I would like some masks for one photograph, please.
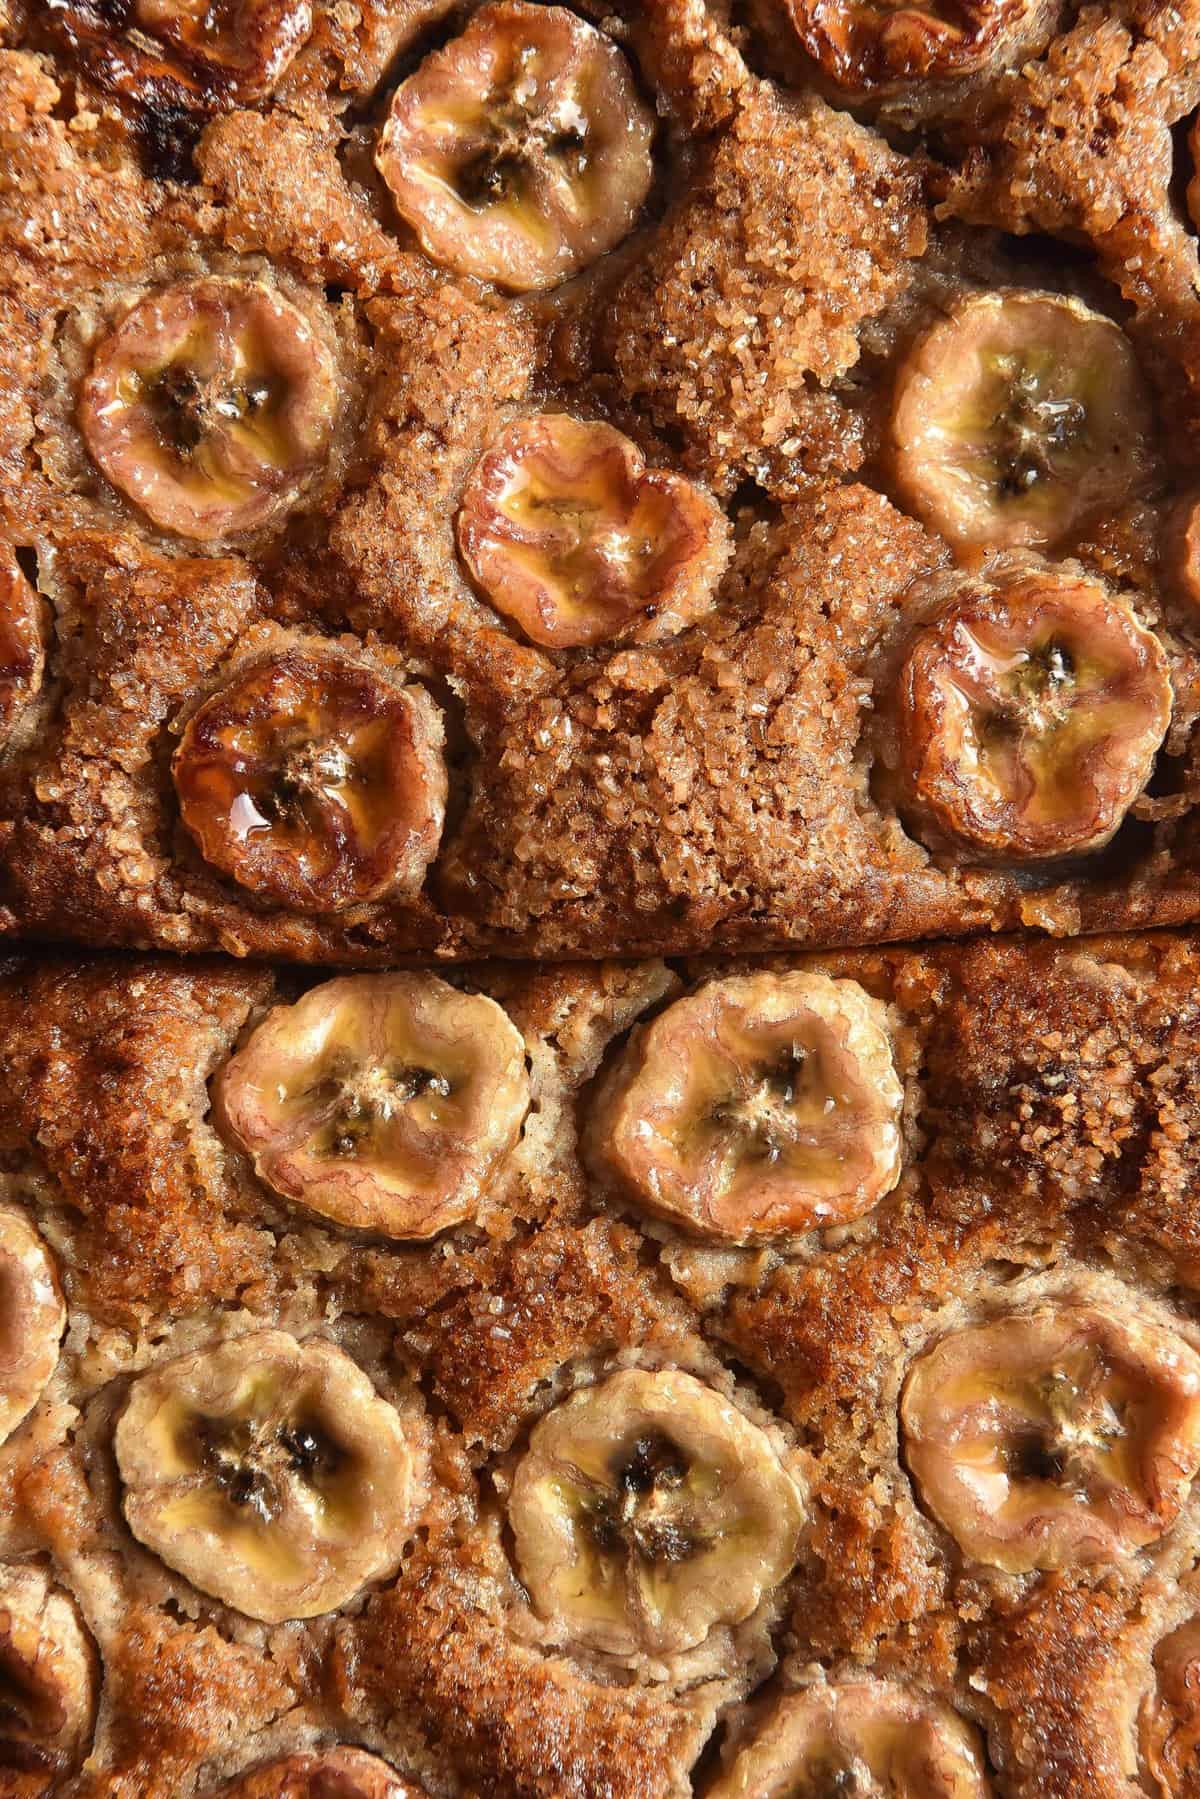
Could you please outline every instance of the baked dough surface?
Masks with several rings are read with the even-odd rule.
[[[1200,950],[1187,938],[1149,935],[1054,947],[995,944],[849,954],[803,964],[861,984],[883,1005],[903,1094],[903,1170],[894,1190],[857,1224],[810,1232],[784,1248],[706,1246],[648,1218],[585,1170],[578,1145],[597,1087],[636,1020],[727,965],[672,969],[654,963],[459,973],[457,983],[495,996],[526,1039],[533,1101],[523,1136],[472,1222],[423,1244],[391,1244],[325,1224],[275,1197],[213,1120],[212,1079],[267,1008],[295,997],[294,977],[209,961],[11,958],[0,977],[0,1119],[5,1207],[33,1221],[51,1250],[70,1313],[60,1362],[33,1413],[0,1450],[0,1559],[46,1571],[75,1601],[98,1656],[102,1690],[90,1760],[53,1792],[92,1796],[199,1794],[272,1757],[335,1741],[365,1745],[433,1794],[674,1796],[705,1791],[742,1722],[737,1703],[863,1669],[944,1699],[981,1729],[996,1793],[1006,1799],[1133,1799],[1138,1786],[1138,1709],[1155,1690],[1155,1646],[1195,1612],[1200,1498],[1192,1495],[1162,1539],[1116,1563],[1010,1575],[970,1560],[920,1503],[898,1445],[898,1392],[913,1361],[948,1330],[1064,1297],[1163,1325],[1197,1346]],[[311,1621],[263,1625],[207,1596],[135,1540],[123,1519],[112,1437],[137,1374],[264,1326],[341,1345],[388,1401],[422,1418],[432,1434],[429,1487],[400,1570]],[[620,1658],[557,1638],[514,1575],[503,1494],[532,1425],[572,1387],[626,1366],[693,1370],[804,1461],[810,1501],[799,1560],[761,1616],[682,1656]],[[36,1770],[6,1777],[5,1793],[46,1790]]]
[[[1197,244],[1178,202],[1189,164],[1182,130],[1200,98],[1200,15],[1193,6],[1027,7],[1026,32],[976,75],[863,105],[832,104],[781,23],[785,0],[732,9],[679,0],[597,9],[658,110],[654,185],[640,224],[617,248],[549,295],[512,296],[430,261],[374,174],[371,151],[394,84],[452,31],[443,0],[367,0],[325,5],[268,99],[171,109],[130,100],[57,22],[73,10],[9,0],[0,21],[0,518],[53,614],[47,669],[0,762],[0,905],[6,929],[88,942],[383,965],[403,955],[666,953],[879,941],[1023,926],[1059,933],[1183,922],[1200,912],[1195,815],[1196,618],[1158,566],[1170,507],[1196,478]],[[1175,712],[1157,767],[1107,849],[1026,871],[931,847],[896,805],[878,735],[904,651],[952,552],[904,501],[887,448],[891,389],[914,338],[969,293],[1016,286],[1075,295],[1126,329],[1159,413],[1148,474],[1135,496],[1071,531],[1052,556],[1101,579],[1160,637],[1169,665]],[[169,765],[189,716],[248,659],[316,639],[427,690],[445,716],[450,794],[440,849],[419,891],[325,912],[291,908],[208,864],[181,821]],[[342,408],[323,466],[293,510],[247,535],[201,544],[160,529],[99,471],[79,432],[78,391],[98,341],[145,295],[209,275],[264,284],[308,319],[337,365]],[[532,642],[467,578],[454,521],[470,470],[515,415],[562,408],[614,423],[656,467],[686,473],[716,495],[732,526],[734,550],[711,610],[663,640],[553,649]]]

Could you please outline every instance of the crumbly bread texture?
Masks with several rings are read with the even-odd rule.
[[[66,1710],[56,1764],[28,1755],[0,1775],[5,1795],[205,1795],[262,1764],[339,1744],[372,1751],[427,1794],[642,1799],[708,1792],[792,1696],[868,1678],[900,1689],[899,1705],[947,1707],[995,1799],[1121,1799],[1192,1791],[1196,1723],[1195,1661],[1172,1669],[1170,1645],[1199,1612],[1200,1496],[1187,1491],[1199,1453],[1170,1449],[1146,1488],[1163,1517],[1127,1554],[1069,1554],[1057,1568],[1006,1570],[968,1553],[924,1500],[899,1424],[912,1367],[956,1332],[1064,1306],[1091,1309],[1169,1350],[1181,1381],[1200,1347],[1200,1233],[1194,1196],[1200,1158],[1200,944],[1152,933],[1070,946],[991,944],[841,953],[802,964],[885,1030],[903,1097],[899,1177],[857,1220],[741,1247],[700,1241],[641,1209],[600,1171],[580,1140],[639,1023],[714,977],[779,972],[777,965],[617,963],[454,973],[459,988],[493,996],[525,1039],[530,1102],[520,1140],[489,1180],[471,1221],[424,1243],[387,1241],[329,1224],[259,1181],[224,1120],[222,1073],[270,1008],[295,1002],[301,978],[215,961],[11,958],[0,977],[0,1135],[5,1213],[34,1224],[51,1256],[69,1313],[59,1362],[33,1409],[0,1450],[0,1625],[7,1654],[15,1617],[55,1634]],[[794,1480],[804,1511],[789,1570],[741,1623],[717,1623],[688,1649],[612,1650],[573,1635],[518,1578],[517,1494],[543,1419],[572,1394],[653,1387],[663,1372],[694,1376],[773,1487]],[[208,1595],[242,1540],[209,1557],[202,1591],[150,1546],[128,1491],[168,1449],[130,1400],[218,1349],[225,1368],[244,1344],[258,1373],[279,1356],[337,1363],[344,1394],[365,1375],[372,1396],[341,1402],[396,1410],[419,1492],[397,1562],[348,1579],[359,1590],[303,1622],[264,1623]],[[659,1452],[649,1437],[635,1447],[628,1492],[643,1493]],[[1065,1485],[1073,1521],[1081,1514],[1068,1460],[1040,1470]],[[1142,1427],[1121,1398],[1108,1437]],[[1083,1434],[1078,1452],[1103,1456],[1108,1438]],[[238,1506],[255,1505],[254,1487],[226,1487]]]
[[[98,943],[380,965],[406,955],[669,953],[862,942],[1021,926],[1061,933],[1184,922],[1200,913],[1196,823],[1197,605],[1174,548],[1200,463],[1200,263],[1181,199],[1192,166],[1183,128],[1200,100],[1200,9],[1148,0],[1078,9],[1013,4],[900,12],[922,45],[955,44],[950,69],[897,85],[890,49],[861,91],[796,23],[840,12],[824,0],[760,0],[748,7],[670,0],[578,8],[568,39],[590,19],[627,62],[623,104],[657,120],[633,230],[558,288],[521,293],[453,270],[455,227],[398,211],[373,155],[397,85],[457,41],[475,8],[439,0],[273,0],[226,8],[190,63],[170,35],[195,7],[11,0],[0,11],[0,523],[41,595],[44,666],[28,659],[0,692],[15,717],[0,755],[0,913],[5,929]],[[1075,857],[1016,863],[930,834],[897,789],[888,726],[909,648],[959,579],[992,579],[987,545],[948,540],[938,508],[891,439],[892,397],[915,344],[972,295],[1019,288],[1070,296],[1122,328],[1152,416],[1102,500],[1058,541],[1022,552],[1098,581],[1162,643],[1172,713],[1147,746],[1148,777]],[[322,642],[370,673],[423,690],[441,714],[448,793],[435,856],[416,878],[323,906],[240,877],[235,854],[209,862],[182,817],[172,766],[189,718],[255,660]],[[654,469],[686,477],[724,511],[732,539],[662,575],[669,621],[656,623],[649,576],[643,629],[607,640],[539,643],[465,564],[459,504],[479,460],[515,419],[547,410],[610,423]],[[98,348],[130,314],[149,367],[169,337],[156,297],[211,280],[264,292],[326,372],[306,419],[276,416],[281,362],[240,395],[277,433],[247,437],[180,388],[106,388],[117,420],[80,404]],[[242,535],[181,536],[178,490],[130,499],[129,480],[164,404],[278,487]],[[1038,399],[1036,370],[1016,431],[1049,431],[1059,484],[1086,483],[1089,448],[1070,450],[1075,400]],[[870,36],[889,9],[838,2]],[[308,778],[275,767],[277,810]],[[484,201],[508,179],[501,163],[482,172]],[[1035,456],[1003,479],[1044,477]]]

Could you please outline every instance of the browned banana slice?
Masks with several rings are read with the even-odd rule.
[[[1095,582],[1052,571],[1037,571],[990,586],[970,586],[917,636],[900,673],[896,711],[902,802],[920,835],[936,847],[941,839],[978,860],[1044,860],[1090,851],[1107,844],[1148,780],[1169,723],[1173,698],[1168,661],[1156,637],[1140,625],[1130,608]]]
[[[34,1568],[0,1567],[0,1788],[5,1770],[46,1774],[50,1778],[66,1776],[82,1762],[90,1741],[96,1708],[97,1687],[95,1655],[71,1598],[51,1585],[44,1573]]]
[[[170,106],[206,110],[268,96],[313,29],[312,0],[52,0],[48,21],[104,87],[148,108]]]
[[[1200,1766],[1200,1618],[1192,1618],[1165,1638],[1156,1649],[1154,1657],[1154,1686],[1141,1705],[1139,1717],[1140,1748],[1146,1773],[1153,1784],[1151,1790],[1165,1799],[1173,1799],[1190,1791],[1188,1783]]]
[[[846,93],[862,96],[882,95],[917,82],[944,82],[974,74],[994,61],[1006,41],[1017,35],[1032,10],[1031,0],[931,0],[924,5],[905,4],[903,0],[783,0],[801,44],[833,84]]]
[[[893,441],[897,479],[911,507],[956,546],[1046,546],[1062,539],[1083,519],[1124,502],[1142,479],[1153,425],[1149,399],[1129,342],[1117,325],[1073,298],[1038,292],[1007,291],[975,294],[960,303],[920,339],[901,369],[894,402]]]
[[[182,62],[212,85],[240,100],[261,98],[271,91],[313,29],[313,0],[133,0],[133,23],[179,53]]]
[[[461,36],[433,54],[396,90],[375,159],[400,214],[416,232],[428,256],[452,269],[518,291],[554,287],[615,246],[632,228],[651,185],[654,115],[638,93],[629,63],[610,39],[563,8],[499,0],[478,10]]]
[[[1200,1465],[1200,1356],[1169,1329],[1086,1305],[1058,1304],[954,1332],[916,1362],[907,1379],[901,1400],[905,1456],[924,1503],[971,1557],[1014,1573],[1118,1560],[1157,1540],[1173,1525]]]
[[[863,1677],[827,1686],[805,1688],[780,1700],[763,1728],[738,1752],[725,1776],[709,1789],[709,1799],[853,1799],[990,1799],[993,1789],[988,1779],[977,1733],[943,1703],[893,1683]]]
[[[509,1510],[520,1571],[538,1612],[576,1642],[619,1655],[676,1653],[700,1645],[715,1626],[746,1620],[794,1565],[805,1499],[765,1433],[719,1393],[684,1372],[628,1369],[575,1394],[540,1420],[514,1478]]]
[[[576,420],[565,414],[546,414],[516,420],[487,451],[467,483],[458,517],[458,539],[463,558],[483,593],[535,643],[561,649],[624,637],[642,642],[671,636],[708,610],[731,549],[725,516],[711,499],[683,476],[647,467],[637,445],[607,424]]]
[[[303,1752],[262,1765],[221,1790],[226,1799],[426,1799],[423,1789],[400,1777],[386,1762],[359,1749],[338,1747]]]
[[[871,1209],[900,1178],[902,1089],[895,1071],[883,1008],[854,982],[805,972],[765,973],[710,982],[635,1033],[602,1094],[589,1138],[592,1155],[640,1205],[699,1232],[737,1242],[790,1235],[857,1217]]]
[[[66,1312],[50,1253],[39,1234],[21,1213],[0,1208],[0,1443],[4,1442],[32,1410],[58,1364],[61,1341],[66,1324]]]
[[[124,1491],[124,1513],[135,1536],[195,1586],[254,1618],[271,1622],[316,1616],[340,1607],[367,1582],[396,1569],[420,1499],[422,1458],[404,1421],[350,1358],[323,1339],[301,1343],[284,1332],[264,1330],[174,1360],[138,1378],[116,1429],[115,1449]]]
[[[494,1170],[516,1141],[529,1104],[524,1040],[499,1006],[484,996],[460,992],[435,976],[400,973],[341,977],[314,988],[295,1004],[275,1008],[228,1064],[219,1082],[219,1100],[230,1129],[249,1154],[260,1177],[279,1194],[339,1223],[399,1238],[425,1238],[471,1217]]]
[[[246,888],[293,909],[325,912],[417,891],[440,842],[447,788],[440,712],[424,691],[331,652],[293,648],[254,662],[204,703],[188,722],[172,765],[182,816],[208,862]]]
[[[45,655],[43,611],[39,597],[21,570],[11,545],[0,538],[0,749],[5,744],[28,701],[39,691],[44,671]]]
[[[168,287],[136,303],[97,348],[80,394],[79,421],[88,449],[104,474],[160,528],[200,542],[241,535],[271,523],[296,504],[325,461],[339,404],[339,382],[332,353],[298,308],[260,282],[213,276]]]

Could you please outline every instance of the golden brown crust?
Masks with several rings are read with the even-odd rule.
[[[361,1746],[431,1793],[495,1780],[505,1792],[675,1799],[706,1742],[737,1744],[781,1689],[862,1670],[944,1700],[982,1732],[997,1793],[1011,1799],[1131,1799],[1144,1698],[1156,1694],[1161,1737],[1190,1728],[1156,1651],[1196,1610],[1185,1585],[1198,1546],[1195,1496],[1160,1538],[1111,1565],[1007,1576],[972,1559],[923,1506],[900,1453],[899,1406],[905,1373],[931,1345],[969,1324],[1068,1300],[1200,1340],[1193,1300],[1200,1271],[1194,1196],[1200,1165],[1196,939],[1152,934],[1055,946],[1009,942],[831,954],[803,966],[865,987],[885,1013],[906,1098],[904,1169],[898,1186],[862,1219],[773,1250],[705,1246],[591,1183],[577,1149],[597,1088],[634,1022],[697,981],[754,964],[463,970],[457,981],[493,996],[526,1035],[534,1100],[523,1140],[478,1218],[423,1246],[387,1244],[297,1213],[259,1181],[210,1112],[207,1083],[253,1022],[308,983],[216,962],[13,957],[0,973],[0,1143],[5,1201],[31,1216],[55,1257],[71,1317],[61,1363],[39,1403],[0,1451],[0,1562],[20,1564],[39,1550],[78,1609],[104,1674],[93,1756],[73,1792],[104,1799],[215,1792],[243,1772],[340,1742]],[[399,1575],[326,1617],[265,1628],[205,1597],[127,1536],[110,1446],[132,1374],[261,1327],[333,1339],[392,1404],[423,1407],[435,1425],[429,1497]],[[784,1628],[773,1650],[751,1630],[645,1667],[629,1685],[604,1655],[553,1641],[514,1577],[504,1498],[533,1423],[583,1380],[629,1365],[690,1370],[722,1391],[803,1462],[808,1497],[800,1560],[780,1590]],[[753,1692],[754,1717],[731,1709]]]
[[[998,61],[862,123],[818,96],[811,69],[763,58],[762,24],[692,0],[578,9],[616,42],[659,112],[655,185],[633,235],[545,299],[520,298],[436,266],[397,216],[372,167],[375,139],[397,81],[457,28],[441,0],[367,0],[353,8],[321,5],[266,85],[166,107],[118,90],[33,7],[12,3],[0,64],[0,523],[36,560],[54,614],[44,691],[0,763],[0,919],[6,929],[101,943],[370,963],[411,955],[627,953],[879,940],[1023,925],[1061,932],[1187,920],[1200,910],[1192,792],[1198,666],[1190,611],[1155,562],[1173,504],[1200,462],[1195,247],[1174,206],[1170,130],[1200,95],[1188,46],[1200,28],[1193,6],[1086,9],[1068,25],[1048,5],[1025,8]],[[967,294],[1019,286],[1064,292],[1123,325],[1173,420],[1130,504],[1054,549],[1109,584],[1165,646],[1176,711],[1153,777],[1112,842],[1033,882],[1009,866],[972,871],[951,849],[924,849],[900,811],[863,722],[885,705],[927,582],[952,560],[952,547],[902,512],[887,454],[891,388],[914,341]],[[202,860],[181,824],[166,770],[179,731],[257,625],[352,635],[349,653],[383,657],[447,711],[450,794],[442,849],[417,897],[367,902],[337,919],[250,896]],[[96,347],[145,295],[213,277],[260,284],[298,311],[336,363],[344,401],[326,470],[280,515],[211,553],[163,535],[93,464],[75,418],[78,391]],[[563,409],[623,432],[652,469],[698,478],[723,504],[736,548],[708,612],[662,644],[533,644],[469,577],[458,549],[458,511],[473,468],[516,418]],[[1050,256],[1028,233],[1055,234],[1096,253],[1096,268]],[[138,28],[176,56],[178,33],[157,0]],[[306,9],[246,0],[255,33]],[[98,645],[89,621],[122,607],[121,639]],[[120,6],[102,28],[126,45],[132,11]],[[115,596],[104,565],[128,571],[130,597]],[[897,149],[890,121],[920,122]],[[102,8],[71,0],[99,32]]]

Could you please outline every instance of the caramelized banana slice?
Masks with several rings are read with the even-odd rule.
[[[636,1201],[650,1210],[706,1235],[740,1243],[790,1235],[867,1213],[898,1181],[901,1165],[900,1117],[902,1097],[882,1007],[852,981],[793,971],[711,981],[635,1033],[605,1088],[589,1136],[592,1154]]]
[[[152,34],[177,55],[181,66],[205,86],[237,102],[263,98],[271,92],[313,29],[312,0],[131,0],[117,0],[125,5],[129,25]],[[111,15],[114,0],[101,0]]]
[[[0,1209],[0,1443],[4,1442],[32,1410],[59,1362],[60,1343],[66,1326],[66,1311],[50,1255],[37,1230],[18,1212]]]
[[[424,1790],[405,1780],[380,1759],[359,1749],[338,1747],[300,1753],[265,1764],[222,1789],[226,1799],[425,1799]]]
[[[682,476],[647,467],[635,443],[605,423],[578,421],[565,414],[549,414],[516,420],[487,451],[467,483],[458,517],[458,540],[464,560],[485,595],[535,643],[559,649],[622,637],[644,642],[673,635],[709,609],[731,549],[726,518],[710,497]]]
[[[520,1573],[539,1612],[577,1642],[617,1654],[678,1652],[700,1645],[716,1625],[743,1622],[792,1567],[804,1514],[803,1494],[764,1433],[721,1395],[684,1372],[629,1369],[573,1395],[538,1422],[514,1479],[509,1509]]]
[[[89,1746],[96,1708],[96,1666],[94,1653],[72,1600],[51,1585],[42,1571],[31,1568],[0,1567],[0,1786],[4,1770],[64,1776],[79,1766]]]
[[[368,1377],[342,1352],[323,1339],[301,1343],[284,1332],[265,1330],[178,1358],[138,1378],[116,1428],[115,1447],[128,1523],[136,1537],[197,1587],[254,1618],[270,1622],[312,1617],[341,1607],[366,1583],[396,1569],[420,1499],[419,1456],[397,1411],[377,1395]]]
[[[999,588],[971,587],[918,635],[901,670],[896,708],[903,808],[934,847],[942,837],[979,860],[1043,860],[1090,851],[1107,844],[1148,779],[1169,723],[1173,698],[1168,662],[1158,639],[1139,624],[1130,608],[1093,582],[1046,570],[1008,580]]]
[[[103,88],[158,114],[175,110],[200,113],[268,96],[313,30],[312,0],[52,0],[46,21]]]
[[[804,49],[842,92],[864,97],[882,95],[917,82],[943,82],[974,74],[994,61],[1006,41],[1016,35],[1033,10],[1031,0],[932,0],[922,5],[904,4],[902,0],[783,0]]]
[[[0,538],[0,749],[7,741],[21,713],[40,688],[44,672],[45,654],[43,612],[40,600],[21,570],[11,545]]]
[[[188,722],[172,765],[182,818],[208,862],[246,888],[287,907],[322,912],[417,892],[440,843],[447,789],[441,714],[425,692],[331,652],[293,648],[253,663],[204,703]]]
[[[1139,1715],[1140,1748],[1146,1772],[1153,1784],[1152,1790],[1163,1799],[1172,1799],[1189,1791],[1188,1781],[1200,1764],[1200,1618],[1192,1618],[1164,1639],[1157,1647],[1154,1657],[1155,1685],[1142,1702]]]
[[[518,1137],[530,1100],[523,1039],[499,1006],[485,996],[461,993],[433,975],[401,974],[341,977],[314,988],[295,1004],[274,1009],[230,1062],[219,1080],[219,1100],[225,1119],[265,1182],[278,1193],[335,1222],[400,1238],[426,1238],[472,1216],[491,1175]]]
[[[727,1774],[709,1789],[709,1799],[825,1799],[844,1794],[849,1799],[987,1799],[992,1794],[977,1734],[943,1703],[890,1682],[861,1678],[834,1685],[806,1688],[781,1700],[759,1732],[738,1752]]]
[[[106,477],[163,530],[203,542],[250,532],[273,522],[295,505],[323,465],[339,405],[339,384],[333,355],[298,308],[260,282],[213,277],[177,284],[137,302],[98,347],[80,392],[79,422],[88,450]]]
[[[1142,479],[1153,425],[1149,399],[1128,340],[1118,326],[1073,298],[1032,291],[973,294],[921,338],[900,370],[892,426],[897,480],[916,513],[955,545],[1046,546],[1062,539],[1087,516],[1121,505]]]
[[[627,236],[650,189],[654,115],[638,94],[628,61],[608,38],[561,7],[502,0],[479,9],[461,36],[429,56],[396,91],[375,159],[397,207],[434,262],[515,291],[550,288],[575,274]]]
[[[906,1379],[901,1407],[906,1459],[923,1501],[969,1556],[1013,1573],[1119,1560],[1160,1538],[1174,1523],[1200,1465],[1200,1358],[1182,1338],[1164,1328],[1089,1306],[1064,1303],[955,1332],[918,1360]]]

